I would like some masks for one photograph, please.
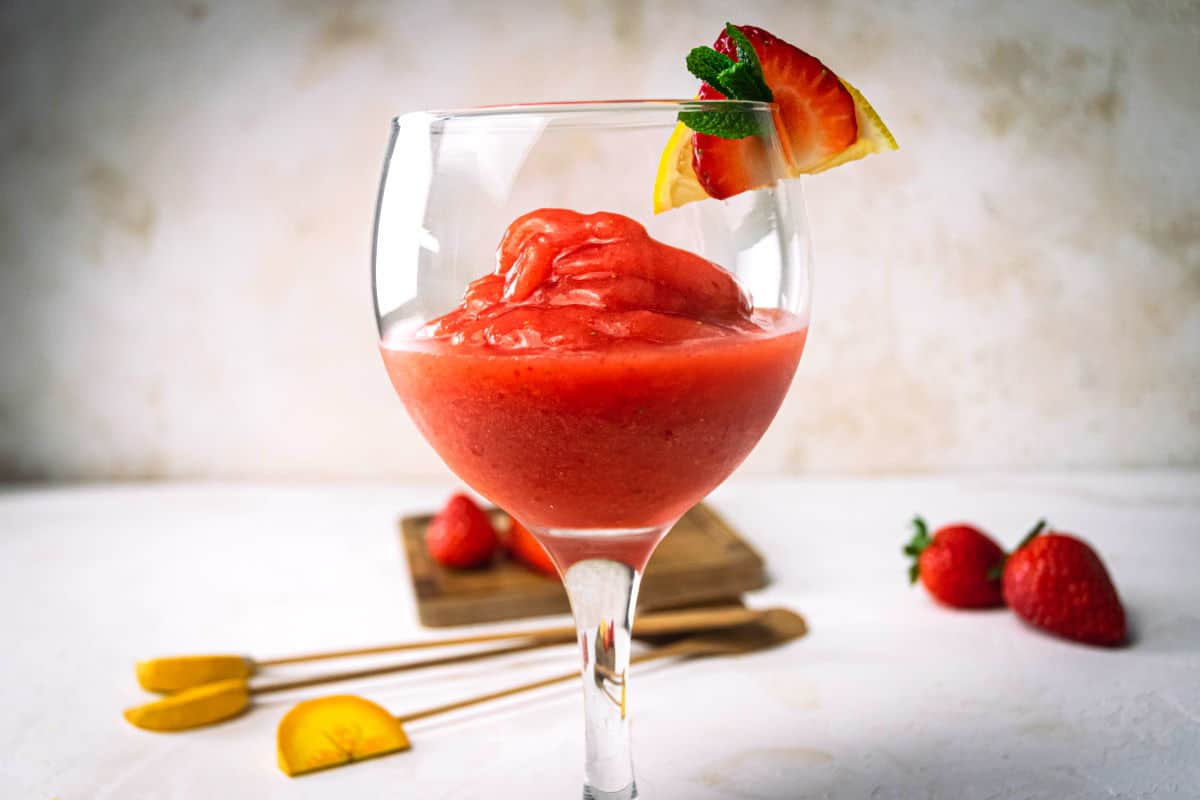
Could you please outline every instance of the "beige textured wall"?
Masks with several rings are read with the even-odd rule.
[[[695,87],[680,65],[687,48],[712,38],[732,6],[727,2],[284,2],[26,2],[0,10],[0,478],[198,477],[347,478],[445,474],[392,395],[375,353],[367,273],[371,211],[390,116],[404,110],[520,100],[689,95]],[[755,22],[813,51],[865,89],[901,138],[902,151],[814,179],[808,188],[819,261],[810,348],[782,415],[746,471],[867,472],[964,468],[1200,465],[1200,4],[1185,2],[892,2],[791,0],[735,4],[738,22]]]

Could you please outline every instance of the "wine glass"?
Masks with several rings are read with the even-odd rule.
[[[405,114],[394,121],[378,202],[374,240],[373,283],[381,352],[392,382],[419,430],[459,478],[528,527],[555,561],[568,593],[581,647],[586,725],[585,798],[636,798],[629,735],[628,690],[632,622],[641,574],[657,543],[685,511],[723,481],[756,444],[779,408],[803,350],[810,300],[808,243],[799,181],[781,181],[785,163],[772,123],[773,105],[743,101],[649,100],[538,104]],[[661,156],[680,115],[739,114],[755,118],[758,134],[744,142],[762,187],[721,200],[703,199],[654,215],[652,199]],[[489,303],[486,320],[471,317]]]

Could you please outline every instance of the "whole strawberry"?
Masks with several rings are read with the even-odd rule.
[[[551,577],[558,577],[558,572],[554,562],[548,553],[528,529],[513,517],[508,533],[506,545],[511,555],[517,560],[537,571]]]
[[[1003,605],[1000,580],[1005,554],[999,545],[979,529],[965,524],[954,524],[941,527],[930,537],[926,523],[920,516],[913,519],[914,535],[903,552],[914,559],[909,572],[911,582],[915,584],[919,578],[933,597],[942,604],[957,608],[987,608]]]
[[[437,562],[448,567],[465,568],[479,566],[491,560],[498,546],[497,534],[488,516],[467,495],[459,493],[452,496],[445,506],[432,520],[425,533],[425,543],[430,554]]]
[[[1126,639],[1126,618],[1117,591],[1101,559],[1087,543],[1073,536],[1056,532],[1042,533],[1046,523],[1040,522],[1008,559],[1003,572],[1003,597],[1016,614],[1028,623],[1065,638],[1094,645],[1119,646]]]

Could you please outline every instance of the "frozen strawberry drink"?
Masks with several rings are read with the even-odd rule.
[[[635,529],[669,524],[718,485],[748,454],[772,421],[792,379],[804,346],[806,329],[800,317],[778,309],[756,309],[730,272],[701,257],[650,238],[641,223],[617,214],[540,208],[513,221],[500,243],[495,271],[471,283],[459,307],[413,332],[386,332],[380,347],[390,379],[422,434],[461,479],[526,523],[546,529]]]

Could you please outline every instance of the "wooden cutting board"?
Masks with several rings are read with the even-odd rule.
[[[440,627],[567,613],[570,608],[561,582],[501,557],[489,567],[475,570],[453,570],[442,567],[429,556],[424,544],[424,532],[433,515],[402,518],[400,527],[420,619],[425,626]],[[715,511],[701,503],[685,514],[658,547],[649,564],[639,594],[638,610],[678,607],[738,597],[744,592],[767,584],[763,560]],[[494,509],[490,512],[498,528],[509,524],[503,512]]]

